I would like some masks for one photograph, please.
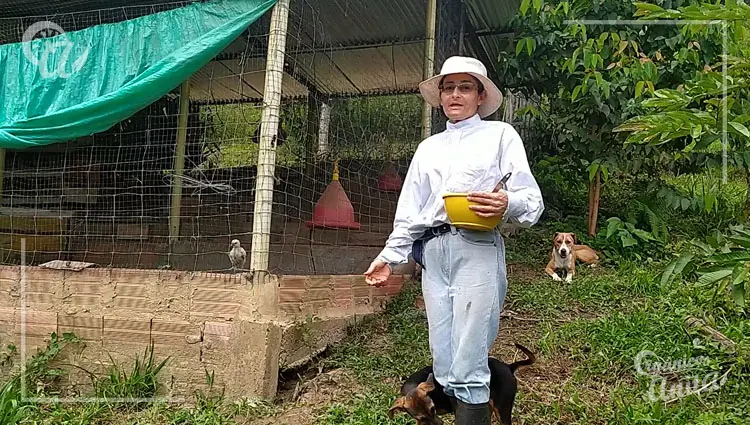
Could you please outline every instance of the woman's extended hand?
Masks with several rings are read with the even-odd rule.
[[[470,192],[467,197],[467,200],[471,203],[475,203],[478,205],[470,205],[470,209],[474,211],[478,215],[482,217],[488,217],[503,216],[507,210],[508,204],[508,198],[507,193],[503,190],[496,192]]]
[[[375,286],[381,286],[387,281],[391,274],[391,269],[389,265],[382,260],[376,259],[371,264],[367,271],[364,273],[365,279],[368,285]]]

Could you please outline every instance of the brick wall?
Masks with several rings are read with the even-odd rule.
[[[204,380],[204,366],[217,372],[220,387],[231,357],[231,348],[222,343],[233,334],[239,315],[241,300],[249,298],[250,292],[244,276],[166,271],[152,271],[117,269],[89,269],[78,272],[32,267],[25,268],[25,291],[22,287],[20,267],[0,267],[0,335],[3,345],[14,344],[20,346],[22,331],[21,314],[22,296],[25,292],[25,341],[29,357],[47,345],[53,331],[59,335],[72,332],[84,342],[69,361],[94,373],[104,373],[111,362],[110,358],[129,369],[152,342],[156,359],[171,358],[163,373],[162,381],[166,386],[162,395],[190,397],[195,386]],[[64,388],[86,389],[90,384],[88,376],[74,371],[63,384]]]
[[[250,285],[244,275],[117,269],[87,269],[79,272],[26,267],[23,292],[20,267],[0,267],[0,342],[19,345],[21,336],[21,297],[26,298],[25,329],[27,352],[31,355],[48,343],[51,333],[72,332],[86,343],[64,359],[95,373],[105,373],[111,358],[128,369],[152,342],[157,361],[171,357],[159,380],[165,385],[162,395],[191,399],[195,390],[205,388],[204,368],[215,373],[215,387],[226,390],[227,397],[273,396],[279,368],[302,360],[311,353],[308,341],[301,341],[303,318],[314,316],[316,320],[313,326],[319,336],[312,344],[321,348],[343,337],[345,327],[358,317],[380,311],[385,301],[400,291],[404,281],[403,276],[393,276],[384,287],[376,288],[366,285],[362,276],[275,276],[268,284]],[[64,388],[84,394],[91,388],[87,374],[72,369]],[[243,368],[243,374],[237,374],[237,367]]]
[[[394,275],[382,287],[373,287],[366,284],[362,276],[350,275],[330,275],[326,276],[283,276],[279,278],[278,303],[279,311],[294,316],[305,316],[311,314],[321,314],[331,309],[351,309],[358,306],[373,306],[380,308],[384,302],[400,292],[404,281],[404,275]]]

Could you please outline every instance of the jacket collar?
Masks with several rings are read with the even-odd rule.
[[[481,122],[481,118],[477,113],[471,117],[461,121],[455,123],[451,123],[449,119],[446,124],[446,130],[454,130],[465,129],[475,125]]]

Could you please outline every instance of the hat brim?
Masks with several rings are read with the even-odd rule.
[[[478,108],[477,112],[483,119],[497,111],[502,104],[503,100],[503,96],[501,92],[494,82],[488,78],[480,74],[472,72],[464,72],[473,76],[479,80],[485,88],[486,96],[483,102]],[[440,92],[439,85],[442,78],[449,74],[438,74],[420,83],[419,86],[420,93],[427,103],[434,107],[439,108],[441,104]]]

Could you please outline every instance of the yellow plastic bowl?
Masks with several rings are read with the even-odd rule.
[[[451,222],[455,227],[481,231],[491,231],[497,226],[502,218],[501,216],[487,218],[479,216],[469,208],[470,203],[467,198],[468,193],[446,193],[443,197],[446,212]]]

